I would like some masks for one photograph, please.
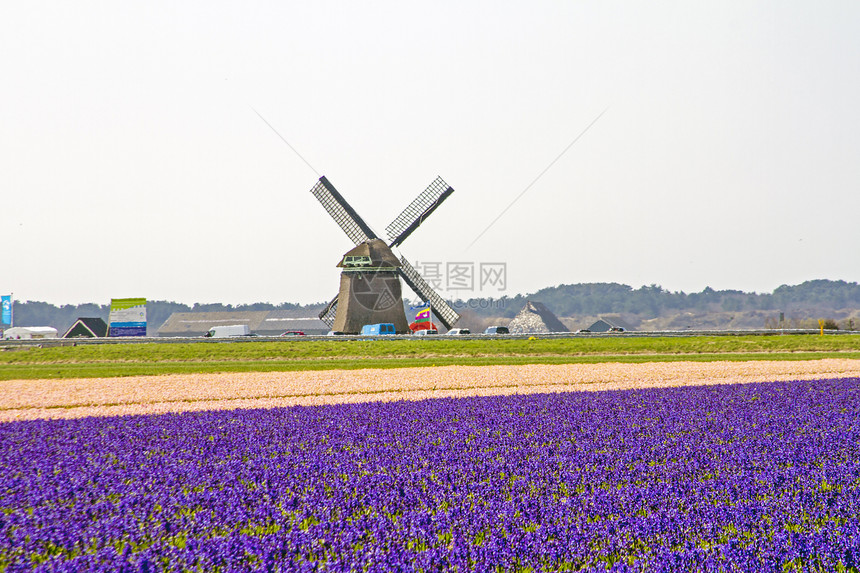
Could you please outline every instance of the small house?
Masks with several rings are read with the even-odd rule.
[[[88,338],[103,337],[107,336],[108,329],[107,325],[103,319],[96,317],[83,317],[77,319],[75,323],[64,333],[63,338]]]
[[[632,329],[624,322],[615,318],[601,318],[587,328],[588,331],[596,333],[611,332],[624,332]]]

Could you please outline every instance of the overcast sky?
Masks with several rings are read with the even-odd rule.
[[[378,233],[439,174],[456,192],[402,247],[412,263],[506,263],[507,284],[444,293],[462,297],[524,293],[563,283],[614,282],[696,292],[706,287],[761,292],[815,278],[860,280],[860,2],[737,1],[709,2],[625,1],[443,2],[5,2],[0,9],[0,231],[3,237],[0,293],[56,303],[107,302],[114,296],[185,302],[317,302],[337,294],[339,258],[352,244],[308,191],[323,173]],[[253,112],[257,110],[308,161],[310,168]],[[599,119],[524,193],[528,185],[600,115]]]

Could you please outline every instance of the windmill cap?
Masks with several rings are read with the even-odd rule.
[[[336,267],[344,268],[357,266],[369,268],[398,268],[402,266],[399,260],[385,242],[380,239],[374,239],[361,243],[346,253]]]

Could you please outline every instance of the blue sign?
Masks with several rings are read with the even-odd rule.
[[[2,295],[2,312],[0,315],[0,323],[5,324],[12,324],[12,300],[11,295]]]
[[[110,323],[110,337],[136,336],[146,336],[147,332],[146,322],[138,323],[127,322],[129,323]]]

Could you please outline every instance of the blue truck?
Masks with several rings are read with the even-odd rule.
[[[378,323],[376,324],[369,324],[362,327],[361,335],[392,335],[396,334],[393,323]]]

